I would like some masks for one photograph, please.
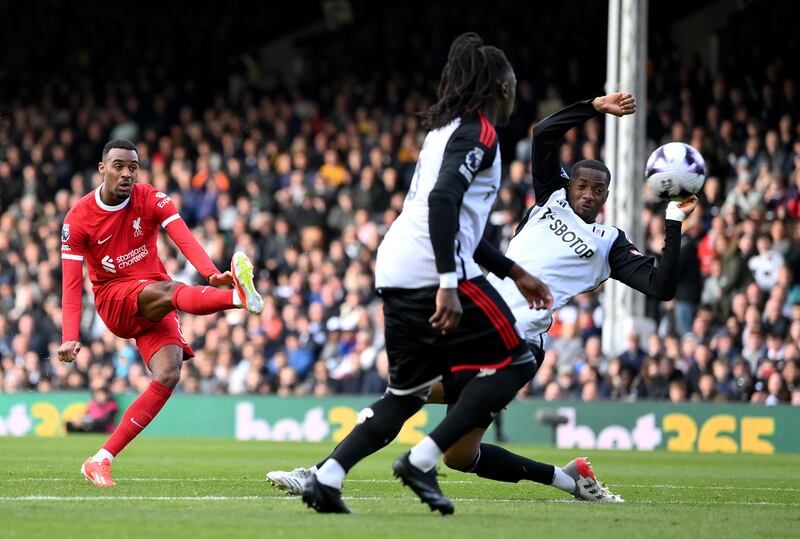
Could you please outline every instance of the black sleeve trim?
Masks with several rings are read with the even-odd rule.
[[[496,136],[488,136],[487,133],[494,133],[493,127],[482,118],[474,118],[463,122],[452,134],[445,149],[437,181],[428,198],[429,212],[428,227],[438,272],[447,273],[455,271],[455,239],[459,224],[459,211],[463,196],[477,173],[492,166],[497,150]],[[485,141],[491,145],[486,147]]]
[[[666,219],[665,247],[658,268],[654,257],[642,255],[628,239],[621,230],[608,255],[608,259],[611,270],[611,277],[647,295],[662,301],[667,301],[674,298],[678,282],[678,259],[680,244],[681,222]]]
[[[533,186],[537,205],[542,205],[552,193],[568,184],[569,177],[561,166],[559,155],[559,147],[562,137],[568,130],[598,114],[590,100],[575,103],[549,116],[538,123],[533,131],[532,152],[532,169]]]
[[[484,238],[479,243],[474,254],[474,260],[480,265],[498,277],[504,279],[509,275],[511,270],[516,263],[507,257],[496,247],[490,242]]]

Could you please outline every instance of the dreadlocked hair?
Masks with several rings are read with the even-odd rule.
[[[467,32],[455,38],[450,47],[447,62],[443,70],[437,93],[438,101],[427,110],[421,114],[424,126],[428,129],[434,129],[444,126],[456,118],[473,113],[494,98],[495,84],[505,69],[512,69],[504,53],[496,47],[484,45],[481,37],[477,33]]]

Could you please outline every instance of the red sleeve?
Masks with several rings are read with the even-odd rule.
[[[197,241],[182,218],[178,217],[172,220],[166,225],[165,230],[169,236],[177,246],[181,252],[202,275],[207,279],[212,275],[222,273],[215,265],[202,247]]]
[[[180,216],[171,198],[166,194],[151,188],[148,194],[148,205],[151,209],[154,225],[163,227],[169,236],[177,246],[181,252],[201,274],[206,279],[212,275],[220,273],[210,258],[194,237],[188,227]]]
[[[62,280],[62,342],[69,341],[78,341],[80,336],[80,323],[83,287],[83,274],[84,244],[81,231],[76,229],[73,220],[72,211],[66,217],[61,236]],[[76,223],[79,219],[74,219]]]

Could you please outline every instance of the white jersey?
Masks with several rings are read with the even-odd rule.
[[[526,341],[540,344],[540,337],[550,328],[553,312],[581,293],[595,289],[612,274],[608,255],[621,232],[614,227],[595,223],[586,223],[576,214],[568,203],[566,189],[562,188],[553,192],[544,204],[532,208],[523,227],[509,243],[506,256],[548,285],[553,297],[553,306],[551,310],[540,310],[530,309],[527,302],[511,279],[502,280],[492,274],[488,276],[489,281],[501,294],[511,309],[517,321],[517,328]]]
[[[402,212],[392,225],[378,249],[376,267],[376,287],[413,289],[439,285],[439,274],[429,231],[429,210],[428,198],[438,181],[459,181],[466,187],[458,214],[458,230],[454,239],[455,267],[459,279],[471,279],[484,274],[472,256],[483,235],[489,214],[499,189],[501,177],[501,160],[494,129],[483,115],[465,120],[457,119],[446,125],[427,134]]]

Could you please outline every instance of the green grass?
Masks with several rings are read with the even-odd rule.
[[[757,456],[616,452],[593,451],[590,455],[599,478],[628,500],[621,506],[580,503],[554,489],[533,483],[505,484],[447,470],[441,486],[456,504],[456,515],[445,518],[427,511],[409,491],[390,478],[390,464],[404,449],[394,445],[358,465],[351,474],[344,493],[356,515],[317,515],[296,499],[283,496],[263,482],[265,471],[314,464],[331,448],[325,444],[241,442],[210,440],[137,439],[112,467],[118,488],[96,489],[79,475],[80,463],[100,445],[102,437],[74,437],[54,439],[0,438],[0,535],[4,537],[192,537],[281,537],[369,539],[459,537],[639,537],[795,537],[800,525],[800,455]],[[542,461],[563,464],[581,452],[529,446],[511,446],[515,450]]]

